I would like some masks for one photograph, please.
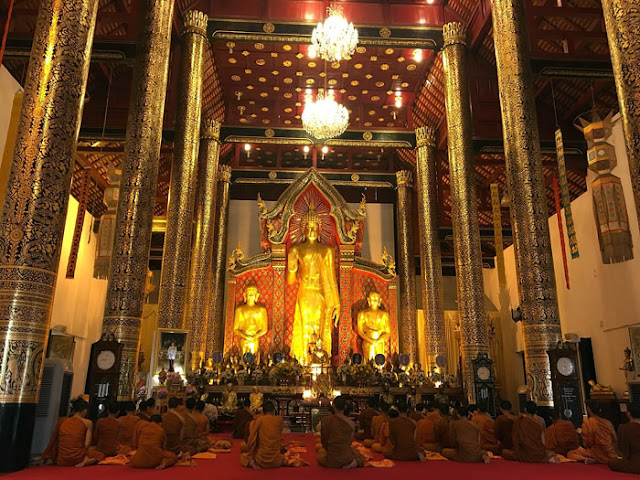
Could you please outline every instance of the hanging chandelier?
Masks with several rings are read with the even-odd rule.
[[[338,62],[342,60],[349,60],[357,47],[358,39],[358,32],[352,23],[347,22],[342,13],[342,7],[333,8],[328,7],[328,16],[324,22],[319,22],[317,26],[312,33],[312,44],[311,48],[323,59],[332,62]]]
[[[315,101],[308,101],[301,116],[303,127],[308,134],[317,139],[324,139],[338,137],[347,129],[349,121],[349,114],[347,109],[342,105],[335,101],[331,92],[325,95],[323,91],[319,91]]]

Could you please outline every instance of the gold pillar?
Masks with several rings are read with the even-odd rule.
[[[209,300],[209,322],[207,328],[207,341],[206,358],[211,358],[213,351],[223,351],[225,322],[224,311],[225,279],[227,260],[228,215],[229,205],[229,191],[231,179],[231,166],[223,165],[219,170],[216,212],[216,222],[214,256],[213,277],[211,293]]]
[[[137,47],[137,59],[131,93],[119,201],[115,226],[114,245],[110,268],[103,326],[103,332],[114,333],[117,340],[123,343],[118,390],[118,400],[128,400],[132,398],[138,354],[145,285],[148,267],[152,223],[155,201],[162,135],[162,121],[164,112],[173,8],[173,0],[161,1],[146,0],[141,2],[140,9],[144,17],[140,23]]]
[[[417,324],[415,282],[415,262],[413,246],[412,218],[413,208],[413,180],[411,171],[404,170],[396,172],[397,182],[397,209],[396,213],[397,223],[398,265],[400,307],[399,324],[399,343],[400,353],[410,355],[412,362],[418,362]]]
[[[523,3],[517,0],[493,0],[493,24],[502,116],[506,170],[511,200],[511,212],[523,325],[525,360],[528,383],[534,398],[542,406],[553,406],[549,359],[546,351],[561,340],[555,278],[550,243],[544,179],[542,169],[536,111]]]
[[[447,356],[447,350],[443,303],[442,271],[439,232],[439,211],[437,197],[437,168],[435,131],[427,126],[416,129],[417,146],[416,167],[416,181],[418,212],[422,297],[425,327],[425,348],[427,360],[427,371],[431,371],[436,365],[435,358],[440,355]]]
[[[605,0],[602,4],[615,82],[622,121],[637,216],[640,220],[640,52],[637,47],[640,43],[640,19],[637,2],[629,0]]]
[[[212,280],[214,261],[214,251],[215,239],[214,235],[216,204],[217,178],[220,148],[220,123],[214,120],[205,120],[203,127],[198,166],[198,182],[196,196],[196,204],[194,233],[195,237],[191,255],[190,278],[186,311],[186,326],[191,330],[191,370],[197,369],[203,360],[206,349],[209,314],[209,299],[214,286]]]
[[[201,12],[189,11],[184,15],[183,22],[180,78],[176,110],[176,129],[167,215],[167,228],[165,233],[158,310],[158,326],[162,328],[189,328],[184,324],[186,308],[186,297],[188,279],[196,185],[197,185],[198,153],[200,134],[203,60],[207,42],[206,36],[207,16]]]
[[[75,149],[81,121],[98,1],[94,0],[43,0],[40,4],[9,175],[0,221],[0,397],[0,447],[0,472],[17,470],[28,465],[31,441],[58,268],[75,157]]]
[[[466,27],[459,23],[453,22],[443,25],[444,46],[443,51],[443,64],[445,83],[445,104],[446,108],[452,215],[458,306],[460,317],[461,349],[463,382],[470,403],[475,403],[472,361],[480,352],[489,352],[489,342],[487,332],[487,319],[484,307],[484,297],[481,249],[477,208],[477,197],[472,146],[472,126],[468,84],[467,66]]]

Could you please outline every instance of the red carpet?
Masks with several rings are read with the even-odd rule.
[[[276,478],[280,480],[313,480],[342,479],[349,480],[400,479],[405,480],[427,478],[449,480],[456,480],[465,478],[477,480],[489,479],[496,480],[572,480],[634,479],[639,480],[640,476],[611,472],[607,467],[600,465],[585,465],[572,463],[556,465],[527,464],[495,459],[490,465],[478,464],[463,464],[445,461],[411,462],[396,462],[395,468],[364,468],[352,470],[333,470],[321,468],[315,462],[315,437],[311,435],[292,434],[284,436],[288,439],[305,442],[308,452],[300,455],[312,464],[306,467],[255,471],[240,467],[238,441],[236,440],[231,454],[219,454],[216,460],[196,460],[197,467],[174,467],[161,471],[136,469],[117,466],[94,466],[83,468],[46,466],[31,468],[3,476],[3,480],[143,480],[219,479],[234,480]],[[229,435],[220,435],[216,438],[229,438]],[[375,460],[382,459],[377,454]]]

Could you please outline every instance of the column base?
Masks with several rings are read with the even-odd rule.
[[[29,464],[32,440],[35,420],[36,404],[22,403],[5,403],[0,405],[0,453],[0,473],[6,473],[16,471],[27,467]]]

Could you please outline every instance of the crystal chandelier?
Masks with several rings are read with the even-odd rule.
[[[321,91],[318,91],[315,102],[311,101],[307,102],[301,117],[303,126],[306,132],[316,139],[324,139],[338,137],[347,129],[349,120],[349,114],[347,109],[342,105],[335,101],[331,92],[326,95]]]
[[[312,34],[312,49],[325,60],[332,62],[338,62],[342,60],[349,60],[357,47],[358,39],[358,33],[356,28],[346,20],[342,13],[342,7],[334,8],[328,7],[328,16],[324,22],[319,22]]]

